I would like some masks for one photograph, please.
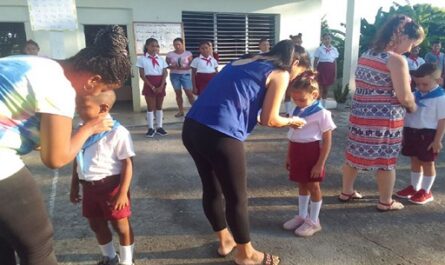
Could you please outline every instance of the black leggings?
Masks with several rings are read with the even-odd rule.
[[[56,265],[57,263],[53,248],[53,231],[41,193],[29,171],[25,167],[10,177],[0,181],[0,264],[5,265],[16,265],[14,252],[17,252],[21,265]]]
[[[190,119],[186,119],[184,123],[182,135],[183,143],[194,160],[202,182],[203,192],[203,204],[204,212],[209,221],[212,226],[214,231],[219,231],[227,227],[228,224],[236,242],[239,244],[244,244],[250,242],[248,212],[247,185],[245,155],[243,142],[221,133]],[[224,209],[223,196],[225,200],[225,211]]]

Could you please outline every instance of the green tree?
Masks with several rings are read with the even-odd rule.
[[[418,23],[424,27],[426,35],[426,39],[421,45],[421,55],[429,51],[431,46],[432,41],[438,40],[445,44],[445,10],[437,7],[434,7],[429,4],[417,4],[413,6],[407,5],[401,5],[394,2],[393,5],[388,12],[384,12],[380,7],[375,17],[375,23],[373,24],[369,23],[365,18],[361,20],[360,52],[360,54],[367,50],[372,43],[378,28],[380,28],[387,19],[392,16],[398,14],[404,14],[414,19]]]

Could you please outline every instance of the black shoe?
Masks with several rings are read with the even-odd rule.
[[[150,128],[145,135],[145,137],[149,138],[153,138],[155,136],[156,132],[153,128]]]
[[[162,128],[157,128],[156,131],[156,133],[160,135],[161,136],[165,136],[169,134]]]

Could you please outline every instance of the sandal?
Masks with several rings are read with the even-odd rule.
[[[404,208],[404,205],[401,203],[395,200],[392,200],[392,202],[388,204],[387,203],[383,203],[379,201],[376,208],[377,208],[378,211],[382,212],[393,211],[400,210]]]
[[[179,117],[183,117],[184,115],[184,113],[183,112],[179,112],[175,114],[174,117],[179,118]]]
[[[275,256],[269,253],[264,253],[264,257],[262,262],[259,264],[256,265],[276,265],[280,264],[281,260],[278,256]],[[239,264],[235,261],[233,262],[237,265],[242,265],[240,264]]]
[[[348,194],[341,192],[342,193],[338,196],[338,200],[341,202],[351,202],[349,201],[363,199],[363,195],[356,191],[355,190],[352,194]]]

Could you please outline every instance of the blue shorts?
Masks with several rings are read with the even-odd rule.
[[[170,80],[175,91],[176,90],[180,90],[181,88],[189,90],[192,90],[192,87],[191,74],[182,74],[170,73]]]

